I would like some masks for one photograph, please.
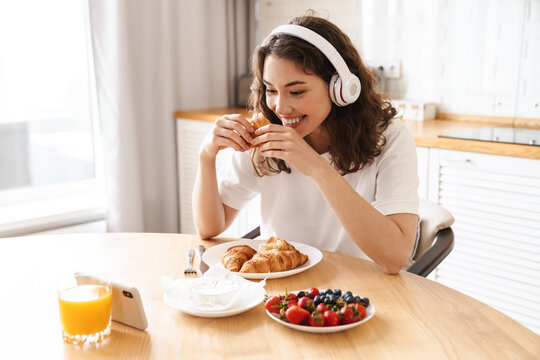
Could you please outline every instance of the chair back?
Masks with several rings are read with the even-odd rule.
[[[413,260],[418,260],[427,250],[431,248],[439,231],[443,229],[451,227],[455,220],[452,214],[444,207],[426,199],[420,199],[419,206],[419,239]]]
[[[420,199],[419,214],[419,237],[415,253],[413,257],[414,263],[406,269],[409,272],[421,276],[426,277],[447,257],[452,250],[454,245],[454,235],[451,226],[454,222],[454,218],[450,212],[443,207],[425,199]]]

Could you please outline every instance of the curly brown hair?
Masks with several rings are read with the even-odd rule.
[[[356,172],[372,162],[380,152],[386,141],[383,132],[397,112],[386,97],[375,90],[373,73],[363,63],[358,52],[347,35],[342,32],[336,25],[322,18],[311,15],[293,18],[289,23],[305,27],[319,34],[332,44],[345,61],[352,73],[359,77],[362,88],[358,100],[348,106],[340,107],[332,103],[331,111],[322,124],[330,139],[329,152],[333,166],[343,175]],[[322,52],[308,42],[293,36],[284,34],[275,34],[265,39],[255,50],[252,59],[253,82],[249,103],[250,111],[261,112],[273,123],[281,125],[281,120],[269,109],[266,103],[265,85],[263,81],[263,69],[265,60],[269,54],[295,62],[307,73],[317,75],[328,83],[336,71],[331,63]],[[283,171],[290,173],[290,169],[283,160],[263,157],[255,149],[252,153],[252,162],[258,176],[271,175]]]

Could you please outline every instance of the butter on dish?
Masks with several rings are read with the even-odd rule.
[[[170,277],[166,276],[162,276],[160,280],[161,287],[171,302],[183,304],[191,309],[210,312],[217,311],[222,311],[239,306],[242,301],[248,300],[255,294],[259,293],[261,289],[264,291],[265,280],[258,282],[259,283],[248,281],[237,274],[229,271],[220,266],[212,266],[201,278],[183,278],[174,280]]]

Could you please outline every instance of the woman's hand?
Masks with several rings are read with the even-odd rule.
[[[261,154],[266,157],[273,157],[283,160],[300,172],[309,177],[316,167],[312,166],[322,159],[322,158],[294,129],[279,125],[274,124],[270,124],[258,129],[254,133],[254,138],[252,145],[257,146]]]
[[[250,144],[253,139],[251,133],[255,130],[253,126],[245,117],[239,114],[232,114],[230,115],[225,115],[215,121],[211,130],[205,138],[201,147],[200,154],[202,156],[207,156],[211,158],[215,158],[219,151],[230,147],[237,151],[245,151],[250,148]]]

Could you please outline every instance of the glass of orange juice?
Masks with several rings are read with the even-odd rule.
[[[110,281],[96,278],[87,278],[83,281],[78,283],[74,280],[59,286],[58,293],[60,318],[63,330],[63,338],[65,342],[76,344],[87,344],[99,342],[110,334],[111,330],[112,285]]]

